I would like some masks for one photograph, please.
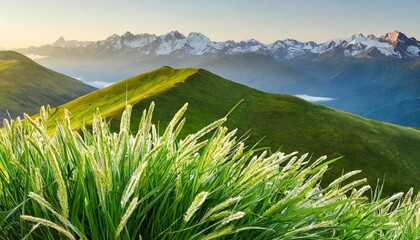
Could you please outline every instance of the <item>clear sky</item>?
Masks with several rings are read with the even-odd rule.
[[[216,41],[223,40],[239,40],[253,38],[268,43],[278,39],[293,38],[304,41],[309,40],[320,42],[334,38],[347,37],[355,33],[359,33],[381,35],[392,30],[399,30],[410,36],[420,39],[420,1],[416,0],[307,0],[205,0],[43,0],[0,0],[0,47],[7,48],[13,48],[50,43],[63,36],[67,39],[90,40],[101,40],[114,33],[122,34],[128,30],[134,33],[149,33],[162,34],[176,29],[185,34],[194,31],[201,32]]]

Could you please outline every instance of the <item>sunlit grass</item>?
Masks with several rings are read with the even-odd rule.
[[[320,238],[341,239],[414,239],[420,236],[420,197],[411,190],[406,194],[398,193],[386,199],[380,199],[377,190],[370,200],[363,196],[371,190],[365,179],[350,181],[358,172],[347,173],[323,189],[320,184],[330,162],[324,157],[311,160],[306,154],[274,152],[245,146],[235,134],[224,126],[225,118],[218,120],[203,129],[180,140],[178,136],[185,121],[182,116],[186,110],[186,105],[178,112],[162,134],[152,123],[153,104],[148,111],[143,113],[137,133],[130,133],[131,106],[128,106],[122,117],[119,133],[111,132],[108,123],[99,115],[95,115],[91,128],[84,127],[78,132],[73,132],[68,115],[62,125],[56,122],[56,131],[52,134],[47,130],[48,111],[42,109],[38,119],[15,120],[4,123],[4,129],[0,130],[0,238],[5,239],[222,239],[316,239]]]

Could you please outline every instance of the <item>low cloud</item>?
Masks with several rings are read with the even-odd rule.
[[[44,59],[44,58],[48,58],[50,56],[45,56],[33,54],[30,54],[26,55],[27,57],[33,60]]]
[[[336,100],[337,99],[326,97],[311,96],[306,94],[301,94],[303,95],[295,95],[295,96],[307,101],[312,102],[324,102]]]
[[[111,85],[115,83],[116,82],[107,82],[97,81],[94,81],[90,82],[84,82],[87,84],[95,87],[100,89],[103,88],[104,88]]]

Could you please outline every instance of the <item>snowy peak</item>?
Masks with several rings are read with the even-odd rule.
[[[416,38],[411,38],[407,37],[404,33],[397,31],[392,32],[388,33],[380,38],[383,41],[385,41],[389,43],[395,51],[399,53],[403,58],[407,58],[418,57],[420,56],[420,42],[415,39]]]
[[[357,34],[352,35],[350,39],[352,40],[348,43],[351,44],[355,44],[359,42],[363,42],[367,40],[367,38],[361,33]]]
[[[163,35],[159,36],[159,38],[165,41],[177,40],[184,39],[185,39],[185,36],[179,32],[177,31],[172,31],[168,33]]]
[[[361,38],[365,38],[365,36],[361,33],[356,34],[352,35],[351,39]]]
[[[110,36],[104,41],[115,41],[120,39],[120,36],[116,34],[114,34]]]
[[[121,37],[126,38],[130,38],[134,36],[130,31],[128,31],[121,36]]]
[[[121,40],[124,46],[130,48],[140,48],[145,46],[157,40],[158,37],[156,35],[152,34],[148,34],[146,33],[134,35],[129,32],[127,32],[121,36]]]
[[[62,35],[60,38],[53,43],[52,42],[51,46],[56,47],[67,48],[71,48],[84,47],[90,43],[92,42],[87,41],[83,41],[71,40],[67,41]]]
[[[243,41],[240,42],[242,43],[252,45],[262,45],[262,43],[253,38],[252,39],[248,39]]]
[[[200,33],[196,32],[192,32],[187,36],[187,40],[186,45],[187,45],[189,49],[189,53],[192,55],[202,55],[208,53],[214,53],[218,50],[222,48],[223,48],[223,46],[214,42],[213,42],[206,36]]]
[[[344,54],[348,56],[356,56],[362,54],[359,56],[366,56],[364,52],[368,51],[369,52],[375,49],[379,51],[382,55],[389,56],[393,56],[400,57],[397,52],[396,53],[389,42],[382,41],[373,35],[369,35],[366,38],[362,33],[351,36],[349,40],[343,42],[346,42]]]
[[[62,35],[60,38],[55,41],[52,45],[55,46],[61,46],[66,43],[66,41]]]
[[[212,41],[206,36],[201,33],[195,32],[191,32],[187,37],[188,41],[191,42],[196,42],[211,43]]]
[[[262,51],[266,50],[266,46],[260,42],[254,39],[249,39],[247,40],[241,41],[237,43],[235,42],[232,44],[236,47],[234,47],[228,52],[231,53],[250,52],[256,52],[261,50]]]
[[[393,31],[395,32],[390,32],[385,35],[381,37],[381,39],[389,43],[395,48],[398,43],[402,41],[403,42],[405,42],[406,39],[408,39],[406,35],[398,31]]]

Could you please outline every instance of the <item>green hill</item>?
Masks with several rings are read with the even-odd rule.
[[[374,186],[377,179],[385,176],[387,193],[406,190],[410,187],[418,187],[420,183],[420,132],[416,130],[366,119],[320,105],[313,104],[292,96],[265,93],[227,80],[201,69],[173,69],[166,66],[156,70],[130,78],[72,101],[53,110],[55,117],[61,119],[64,113],[63,109],[69,109],[77,120],[90,122],[95,108],[98,107],[103,114],[108,117],[113,128],[118,128],[120,115],[127,102],[134,106],[132,128],[135,130],[142,112],[153,100],[157,104],[153,119],[159,119],[161,130],[173,115],[185,102],[189,103],[185,133],[198,130],[209,123],[227,114],[239,101],[244,100],[229,116],[228,127],[238,127],[239,133],[245,133],[251,129],[249,137],[246,141],[251,145],[261,140],[260,146],[268,146],[275,150],[281,147],[283,151],[297,151],[313,153],[314,157],[326,154],[331,158],[345,156],[332,165],[332,171],[326,178],[338,177],[344,171],[360,169]]]
[[[95,90],[95,88],[84,84],[76,80],[43,67],[21,54],[11,51],[0,51],[0,119],[9,118],[9,113],[12,118],[18,116],[25,112],[33,115],[40,106],[48,104],[55,106],[62,104]]]

